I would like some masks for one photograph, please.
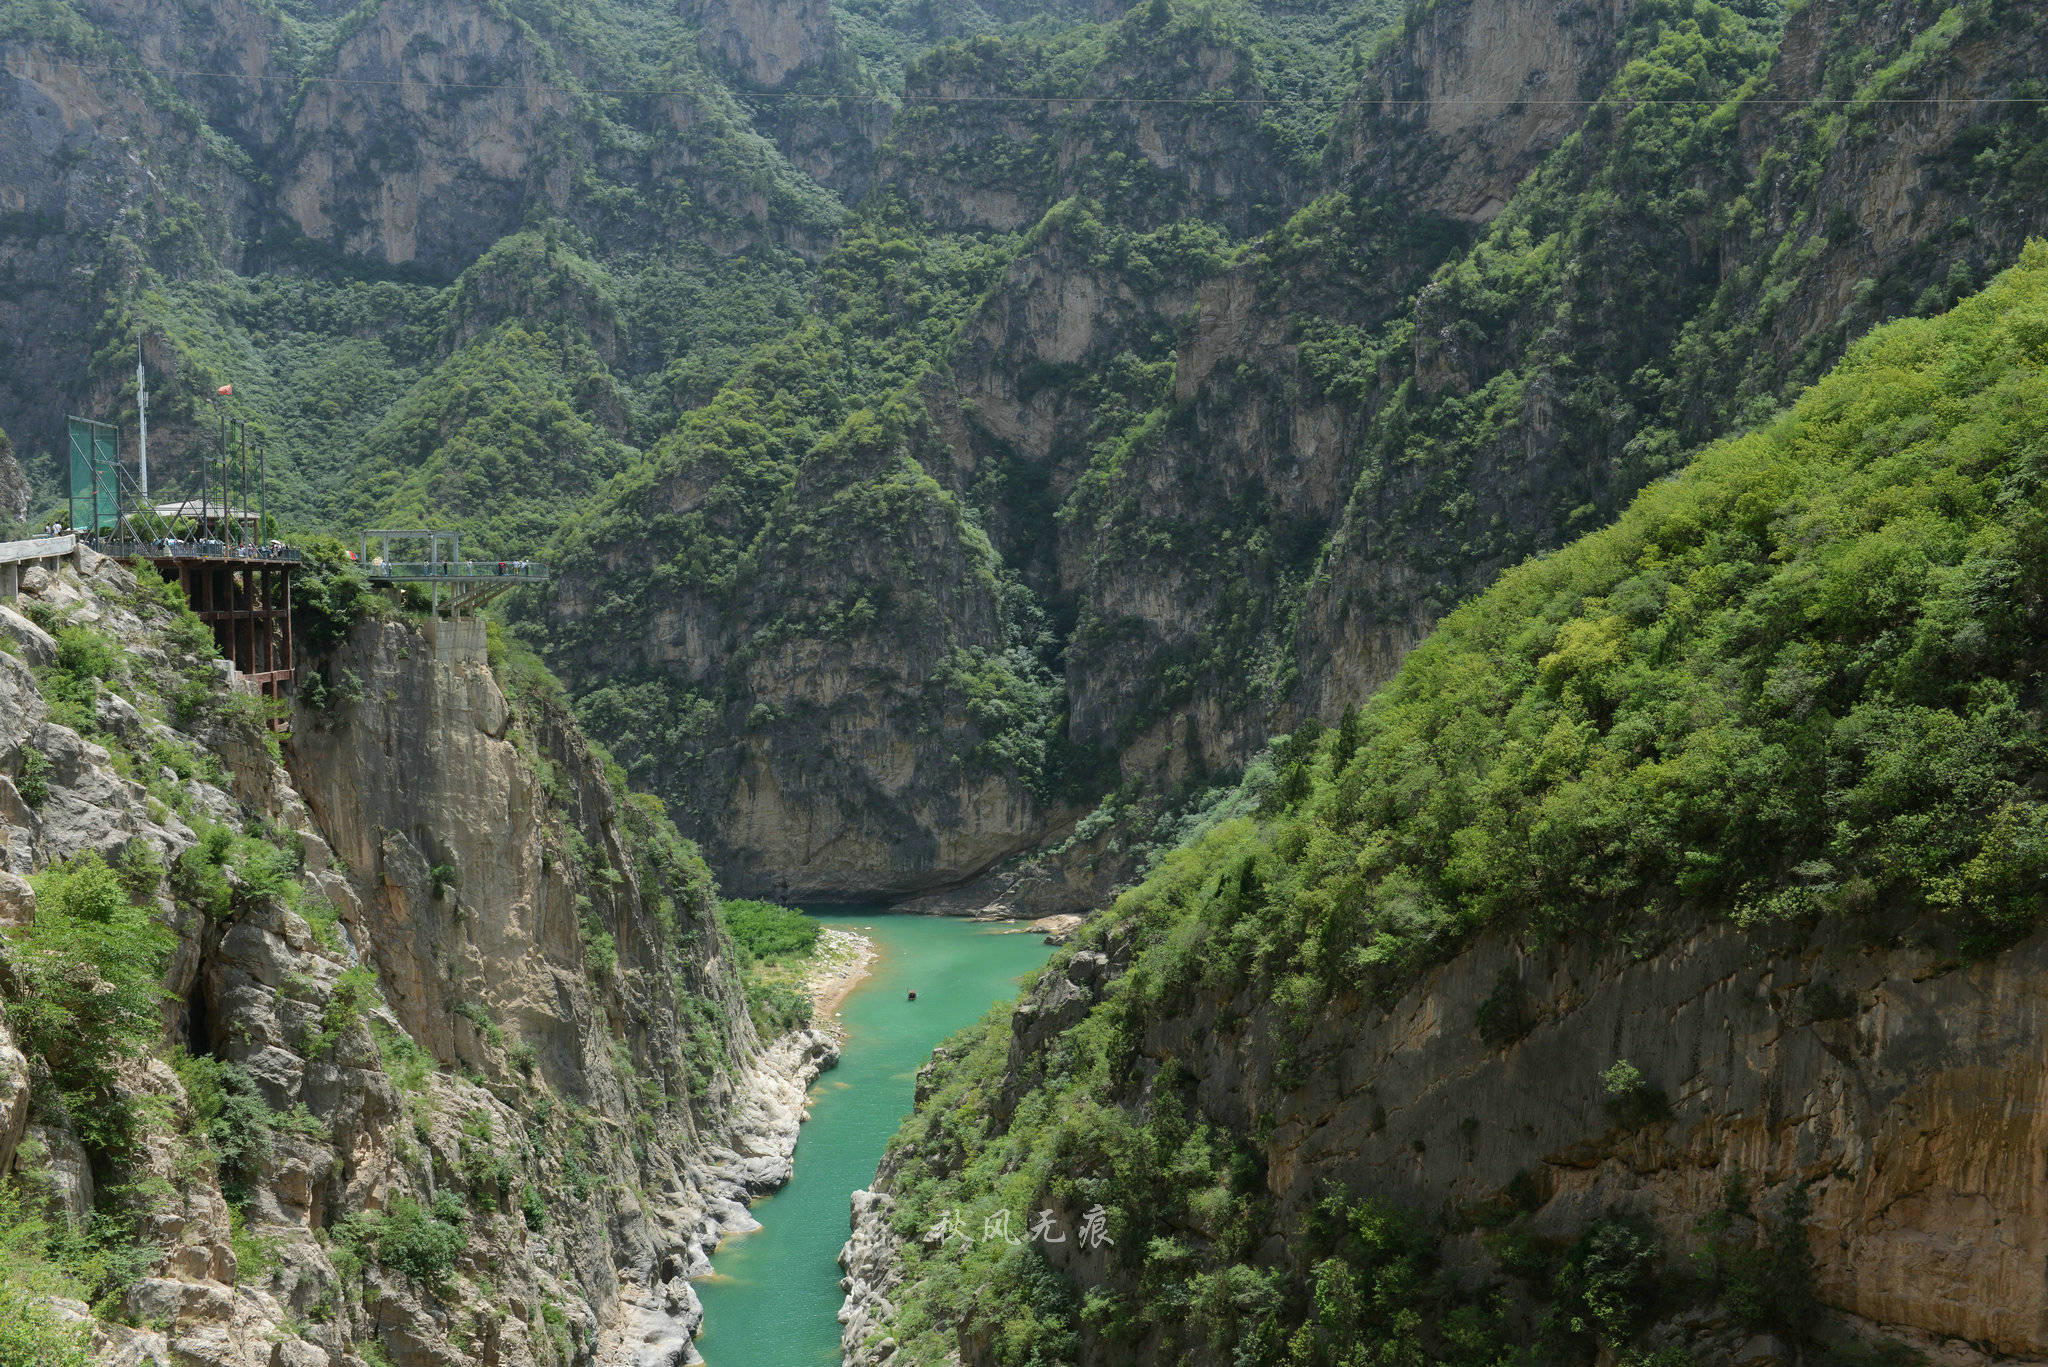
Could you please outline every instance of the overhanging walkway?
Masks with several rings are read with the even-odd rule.
[[[457,615],[475,609],[498,594],[521,585],[547,583],[550,574],[545,566],[529,560],[466,560],[459,556],[459,533],[439,531],[374,530],[363,535],[360,565],[368,578],[377,583],[426,586],[431,590],[435,614],[446,608]],[[412,550],[411,556],[393,556],[394,543],[403,551]]]
[[[77,545],[77,537],[67,534],[62,536],[35,538],[0,543],[0,597],[15,598],[19,593],[20,576],[24,568],[39,565],[49,569],[55,569],[55,561],[74,557]]]
[[[530,561],[447,561],[441,562],[401,562],[386,564],[373,563],[365,572],[370,579],[387,582],[452,582],[470,580],[503,580],[509,583],[538,583],[547,581],[549,573],[545,567]]]

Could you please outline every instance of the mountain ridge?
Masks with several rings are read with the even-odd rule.
[[[49,430],[65,367],[91,377],[80,406],[121,413],[130,338],[162,373],[153,463],[176,482],[213,426],[199,395],[227,380],[272,446],[276,506],[297,522],[454,521],[482,552],[561,560],[555,601],[514,611],[637,781],[659,790],[734,888],[854,897],[949,889],[1065,909],[1131,879],[1188,807],[1302,715],[1335,721],[1446,611],[1518,559],[1597,525],[1699,443],[1757,420],[1876,320],[1951,303],[2039,232],[2036,117],[2022,100],[2042,39],[2027,10],[1978,0],[1946,10],[1824,0],[1785,12],[1652,3],[1563,8],[1460,1],[1393,13],[1142,4],[1123,14],[951,11],[918,16],[732,6],[701,22],[617,4],[576,22],[541,1],[505,8],[256,9],[152,36],[153,52],[225,53],[258,37],[300,80],[253,102],[141,84],[129,139],[201,159],[224,192],[188,209],[114,165],[111,142],[75,144],[106,186],[130,185],[144,232],[62,178],[33,191],[89,231],[9,230],[21,389],[0,397],[0,421]],[[864,576],[813,560],[808,587],[732,567],[795,564],[805,475],[857,413],[900,449],[864,468],[879,506],[909,459],[949,534],[890,548],[854,524],[834,555],[944,583],[995,550],[993,587],[948,619],[861,625],[881,601]],[[785,640],[886,695],[871,742],[841,746],[825,780],[797,674],[759,674],[748,641]],[[99,51],[142,19],[60,6],[14,26],[11,52]],[[322,83],[326,76],[433,78],[518,66],[517,91],[409,93]],[[95,305],[65,314],[26,282],[68,252],[93,271]],[[731,519],[704,544],[667,544],[646,531],[701,506]],[[752,75],[724,38],[736,25],[787,51]],[[945,696],[966,724],[932,744],[923,700]],[[919,104],[946,93],[1028,95],[1037,105]],[[17,184],[69,142],[11,151]],[[719,469],[674,460],[708,440],[730,447]],[[605,96],[605,89],[689,89],[688,97]],[[778,843],[754,811],[811,835]],[[1111,92],[1199,103],[1118,104]],[[20,443],[45,489],[54,467]]]

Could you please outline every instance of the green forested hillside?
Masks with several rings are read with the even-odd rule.
[[[880,1265],[848,1268],[903,1363],[1597,1363],[1695,1367],[1846,1367],[1873,1361],[1813,1332],[1816,1302],[2016,1357],[2048,1353],[2037,979],[2048,957],[2048,761],[2042,750],[2048,321],[2048,7],[2007,0],[390,0],[0,1],[0,504],[54,500],[67,413],[133,426],[136,355],[149,370],[154,493],[184,493],[226,416],[267,446],[271,511],[330,568],[368,526],[456,528],[471,555],[534,557],[554,578],[493,603],[495,646],[536,650],[625,777],[702,847],[759,970],[726,1004],[771,1037],[804,1019],[797,904],[837,901],[1092,915],[1054,970],[947,1050],[854,1227]],[[535,856],[554,893],[479,903],[503,851],[458,868],[411,817],[368,824],[358,864],[421,860],[411,911],[496,935],[504,906],[568,918],[528,942],[578,950],[615,986],[635,947],[594,912],[625,870],[571,890],[611,808],[589,789],[590,838]],[[649,1208],[613,1231],[650,1254],[632,1273],[564,1253],[547,1271],[590,1288],[576,1317],[504,1284],[564,1364],[635,1342],[681,1357],[691,1306],[651,1231],[716,1229]],[[296,758],[344,743],[409,785],[399,729],[415,693],[307,672]],[[1104,1248],[926,1237],[946,1214],[1100,1209]],[[431,1290],[400,1322],[439,1323],[447,1362],[499,1354],[504,1318],[442,1314]],[[696,1101],[717,1093],[708,998],[666,1037]],[[371,1169],[309,1167],[292,1238],[311,1231]],[[497,1051],[519,1023],[464,995],[432,1027]],[[501,1183],[493,1234],[522,1249],[557,1215]],[[516,736],[540,694],[457,718]],[[313,614],[367,581],[312,573],[297,590]],[[394,631],[378,668],[442,686]],[[621,1202],[686,1187],[644,1162]],[[521,789],[488,778],[446,796],[513,802]],[[56,783],[17,746],[23,802]],[[655,1084],[615,1052],[619,1102]],[[368,1314],[300,1295],[277,1315]],[[594,1093],[554,1118],[585,1133]],[[732,1165],[751,1192],[775,1166]]]
[[[1471,176],[1415,133],[1398,62],[1367,83],[1331,133],[1329,159],[1340,181],[1249,248],[1239,271],[1259,319],[1196,385],[1165,386],[1093,459],[1065,508],[1076,619],[1068,675],[1094,739],[1118,744],[1179,719],[1310,710],[1334,722],[1347,691],[1371,684],[1329,662],[1411,637],[1517,560],[1601,525],[1699,443],[1763,418],[1876,321],[1940,309],[2012,260],[2034,220],[2002,213],[2042,172],[2015,149],[2041,146],[2040,107],[2024,98],[1978,106],[1987,121],[1915,157],[1949,201],[1918,236],[1899,237],[1906,202],[1881,182],[1917,100],[1989,80],[2032,91],[2025,63],[2005,61],[2005,45],[2038,51],[2043,28],[2011,7],[1964,5],[1909,35],[1870,6],[1630,6],[1580,82],[1587,113],[1481,228],[1439,208],[1444,183]],[[1194,727],[1185,775],[1245,744],[1227,725]],[[1450,6],[1407,16],[1417,33]]]
[[[506,237],[448,286],[268,274],[159,282],[140,293],[128,321],[175,350],[181,383],[161,397],[152,418],[164,427],[194,422],[204,443],[208,418],[194,397],[218,381],[235,385],[235,408],[271,445],[274,504],[292,526],[350,529],[374,525],[453,525],[467,531],[483,554],[534,553],[576,505],[714,390],[753,348],[793,327],[804,309],[808,271],[797,256],[766,249],[723,260],[701,249],[593,259],[591,241],[571,226],[559,222]]]
[[[1487,926],[1543,942],[1655,943],[1664,924],[1731,917],[1762,945],[1825,927],[1836,942],[1927,944],[1938,959],[1990,955],[2037,926],[2048,907],[2048,801],[2043,801],[2043,592],[2048,589],[2048,247],[2032,243],[2018,266],[1944,316],[1883,327],[1771,424],[1710,449],[1638,498],[1614,525],[1520,568],[1448,618],[1385,688],[1332,729],[1312,724],[1279,742],[1211,822],[1083,933],[1120,973],[1085,1017],[1020,1061],[1007,1012],[955,1042],[930,1101],[897,1137],[890,1166],[910,1293],[889,1328],[919,1362],[968,1340],[992,1345],[987,1361],[1024,1364],[1041,1343],[1237,1347],[1239,1361],[1326,1363],[1389,1360],[1524,1361],[1523,1347],[1628,1349],[1648,1307],[1719,1296],[1751,1327],[1804,1334],[1803,1235],[1659,1285],[1655,1234],[1623,1220],[1598,1224],[1569,1249],[1494,1243],[1491,1282],[1433,1278],[1428,1225],[1373,1205],[1370,1191],[1332,1191],[1305,1228],[1275,1229],[1260,1135],[1218,1130],[1194,1106],[1171,1024],[1197,1000],[1231,1002],[1234,1018],[1271,1012],[1297,1035],[1327,1011],[1397,992]],[[1086,1271],[1055,1271],[1034,1247],[917,1242],[943,1210],[1081,1208],[1104,1205],[1115,1252]],[[1664,1105],[1639,1075],[1609,1070],[1610,1109]],[[1598,1086],[1592,1075],[1553,1080],[1563,1094]],[[1019,1073],[1043,1080],[1017,1099]]]
[[[1537,6],[1229,3],[816,5],[468,0],[129,12],[23,0],[0,8],[6,41],[45,64],[9,81],[0,180],[21,209],[0,220],[0,417],[47,500],[65,411],[133,422],[129,379],[138,342],[153,374],[152,459],[159,493],[182,492],[215,431],[214,386],[268,446],[272,504],[296,531],[429,524],[461,528],[473,551],[557,562],[554,586],[506,607],[573,689],[582,715],[641,781],[657,785],[736,890],[884,896],[954,884],[1051,844],[1076,906],[1109,892],[1213,785],[1231,782],[1272,731],[1340,715],[1434,622],[1518,560],[1602,525],[1700,444],[1760,420],[1876,322],[1937,311],[2013,260],[2025,235],[2048,227],[2037,7],[1657,0],[1583,12]]]

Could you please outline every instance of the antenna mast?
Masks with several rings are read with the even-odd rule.
[[[147,501],[149,485],[149,473],[147,447],[147,420],[148,398],[141,342],[138,338],[138,356],[136,370],[139,436],[139,480],[142,497]]]

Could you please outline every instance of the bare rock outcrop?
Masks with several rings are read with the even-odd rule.
[[[570,190],[568,165],[541,157],[550,129],[573,124],[572,97],[546,80],[546,55],[502,12],[467,3],[435,4],[405,0],[382,8],[336,52],[333,81],[313,82],[292,118],[279,195],[283,209],[305,235],[346,252],[394,263],[418,262],[446,270],[468,263],[516,224],[529,201],[564,207]]]
[[[836,32],[830,8],[824,0],[703,0],[700,16],[700,42],[753,85],[767,89],[778,88],[803,69],[821,64],[836,48]]]
[[[885,1191],[864,1188],[851,1194],[851,1235],[838,1257],[845,1274],[840,1283],[846,1294],[840,1313],[842,1356],[846,1367],[876,1367],[892,1355],[896,1346],[894,1338],[874,1333],[894,1310],[888,1296],[903,1281],[896,1241],[887,1219],[896,1201]]]
[[[1600,89],[1619,61],[1616,40],[1632,9],[1630,0],[1544,5],[1511,0],[1456,0],[1431,6],[1412,22],[1344,111],[1332,169],[1343,178],[1363,178],[1403,194],[1417,209],[1482,224],[1499,213],[1522,180],[1579,125],[1585,114],[1584,91]]]
[[[1560,1247],[1615,1211],[1648,1219],[1678,1266],[1716,1237],[1762,1238],[1759,1219],[1788,1225],[1825,1321],[1859,1340],[1928,1349],[1957,1364],[2048,1357],[2048,1296],[2040,1276],[2048,1200],[2037,1165],[2045,1076],[2036,1046],[2048,1006],[2048,937],[2038,934],[1994,959],[1962,965],[1929,949],[1864,945],[1833,927],[1775,946],[1726,920],[1666,925],[1626,947],[1583,940],[1560,946],[1489,934],[1393,999],[1341,998],[1304,1029],[1265,999],[1203,993],[1144,1024],[1140,1059],[1176,1061],[1199,1115],[1227,1132],[1254,1136],[1274,1211],[1265,1246],[1283,1260],[1316,1203],[1333,1190],[1370,1194],[1421,1214],[1442,1231],[1445,1264],[1460,1277],[1499,1275],[1490,1232],[1509,1216],[1527,1236]],[[888,1159],[873,1190],[855,1195],[854,1234],[844,1252],[848,1363],[876,1364],[901,1275],[899,1237],[888,1225],[894,1164]],[[1121,952],[1077,951],[1016,1008],[1005,1089],[1028,1085],[1121,970]],[[1690,1347],[1699,1361],[1795,1360],[1709,1308],[1658,1325],[1649,1340]],[[1084,1288],[1117,1280],[1115,1270],[1051,1244],[1046,1253]],[[1625,1060],[1654,1104],[1618,1102],[1602,1075]],[[1734,1210],[1732,1237],[1707,1217]]]
[[[359,1367],[379,1354],[402,1367],[555,1367],[688,1361],[701,1312],[689,1284],[721,1236],[752,1225],[746,1202],[786,1180],[809,1081],[837,1057],[832,1039],[809,1031],[766,1042],[756,1039],[702,863],[647,807],[622,800],[567,718],[542,701],[508,700],[487,664],[481,623],[370,621],[328,669],[354,672],[362,698],[301,711],[281,748],[229,689],[204,637],[177,630],[156,595],[114,562],[80,551],[76,565],[29,579],[24,607],[58,629],[96,633],[124,659],[96,699],[90,738],[53,719],[42,676],[12,653],[0,662],[0,997],[17,990],[6,951],[35,921],[35,893],[20,876],[90,854],[157,879],[152,897],[171,935],[162,1052],[120,1061],[120,1093],[149,1108],[139,1144],[120,1150],[42,1099],[30,1081],[41,1064],[0,1017],[0,1170],[71,1226],[137,1190],[159,1193],[129,1212],[143,1275],[118,1290],[122,1323],[73,1310],[104,1360],[198,1367]],[[222,1150],[187,1091],[200,1075],[235,1097],[237,1137]],[[290,885],[260,892],[236,841],[296,857]],[[445,1232],[423,1244],[386,1243],[386,1217]],[[220,854],[221,902],[193,889],[212,852]]]

